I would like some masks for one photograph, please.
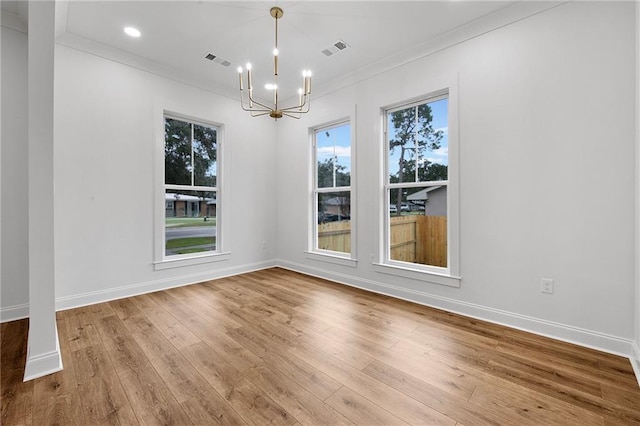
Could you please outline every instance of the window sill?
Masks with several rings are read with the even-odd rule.
[[[171,258],[160,261],[154,262],[154,270],[164,270],[174,268],[190,266],[214,262],[229,260],[231,255],[228,251],[224,253],[215,253],[197,256],[184,257],[173,259]]]
[[[306,257],[313,260],[331,263],[344,266],[353,267],[355,268],[357,265],[357,259],[353,259],[351,258],[329,253],[305,251]]]
[[[439,273],[402,266],[389,264],[373,263],[373,267],[375,272],[407,278],[442,285],[459,288],[460,286],[461,277],[450,275],[443,273]]]

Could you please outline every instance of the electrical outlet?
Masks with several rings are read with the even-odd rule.
[[[553,279],[546,278],[542,278],[541,281],[541,292],[544,293],[552,294],[554,290],[554,283]]]

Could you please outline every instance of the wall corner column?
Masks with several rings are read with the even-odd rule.
[[[30,1],[28,7],[28,215],[29,268],[29,328],[27,356],[24,380],[28,381],[63,369],[57,332],[55,306],[54,217],[54,50],[55,30],[55,1]]]
[[[632,347],[632,352],[630,359],[638,382],[640,385],[640,116],[639,118],[640,110],[640,0],[636,0],[635,3],[635,183],[635,263],[635,292],[634,341]]]

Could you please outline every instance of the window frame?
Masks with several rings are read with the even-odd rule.
[[[164,109],[158,113],[160,118],[157,129],[156,182],[155,224],[154,229],[155,242],[154,270],[161,270],[195,265],[230,259],[230,253],[224,251],[224,201],[224,161],[224,124]],[[166,118],[178,120],[194,125],[216,128],[216,142],[217,146],[216,163],[216,185],[212,187],[195,185],[192,176],[191,185],[165,184],[165,122]],[[165,194],[167,190],[207,191],[215,193],[216,201],[216,250],[210,251],[167,256],[165,249],[166,242],[165,225],[166,205]]]
[[[459,206],[459,151],[457,85],[455,81],[448,84],[441,85],[439,89],[428,92],[424,95],[385,106],[380,109],[381,117],[380,184],[379,188],[380,200],[380,215],[379,262],[372,262],[376,272],[398,276],[421,281],[455,287],[460,287]],[[389,161],[388,114],[395,111],[437,101],[444,98],[448,98],[448,179],[444,181],[435,181],[391,183],[389,173],[390,168]],[[390,206],[389,193],[391,189],[395,189],[416,187],[423,188],[443,185],[447,186],[447,267],[441,267],[401,261],[391,259],[390,238]]]
[[[305,252],[308,258],[341,265],[355,267],[357,263],[356,250],[357,242],[356,221],[356,200],[355,183],[356,179],[355,124],[353,116],[334,120],[309,128],[310,150],[310,189],[309,194],[310,222],[308,240],[308,248]],[[350,177],[349,186],[342,186],[318,188],[318,167],[316,133],[329,130],[349,124],[350,146]],[[350,252],[340,252],[318,248],[318,193],[332,193],[335,192],[350,192]]]

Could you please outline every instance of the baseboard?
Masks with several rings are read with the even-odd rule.
[[[27,318],[29,317],[29,303],[17,305],[0,308],[0,323],[2,323]]]
[[[498,324],[574,344],[629,358],[633,361],[633,341],[615,336],[536,318],[431,294],[424,292],[403,288],[389,284],[340,273],[326,269],[309,266],[279,259],[277,263],[279,267],[358,288],[435,308],[473,318]],[[639,370],[636,370],[636,375],[640,380]]]
[[[260,262],[222,269],[218,269],[201,273],[178,276],[160,280],[151,281],[86,293],[71,296],[56,298],[56,311],[65,310],[109,301],[167,289],[207,281],[269,268],[276,266],[275,260]]]
[[[62,358],[61,355],[58,336],[57,325],[55,325],[55,339],[56,347],[54,351],[33,356],[31,354],[30,338],[29,341],[27,351],[27,358],[25,366],[24,382],[63,370]]]
[[[634,342],[632,346],[633,353],[630,357],[630,360],[639,385],[640,387],[640,342]]]

